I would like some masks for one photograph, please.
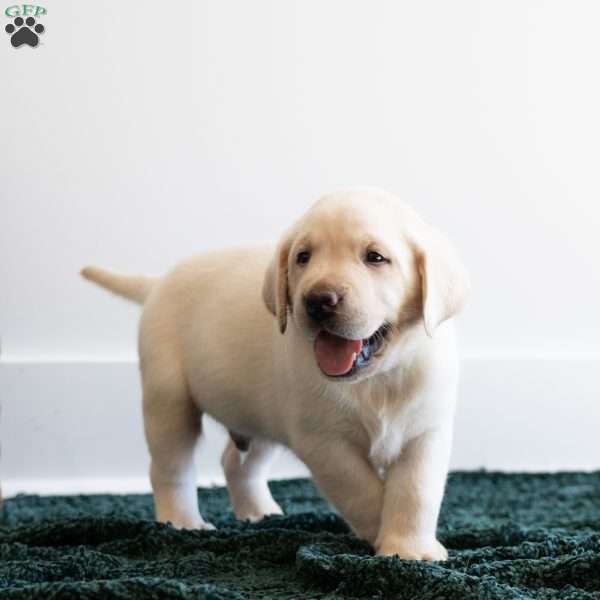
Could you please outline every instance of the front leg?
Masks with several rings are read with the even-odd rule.
[[[441,428],[427,432],[408,443],[395,463],[389,468],[386,478],[381,526],[375,545],[378,555],[399,555],[402,559],[425,560],[447,560],[447,550],[436,540],[436,528],[448,470],[451,445],[452,430],[451,425],[446,425]]]
[[[308,467],[318,488],[335,507],[357,535],[373,545],[379,530],[383,500],[383,483],[370,462],[353,443],[343,439],[320,438],[303,439],[300,447],[295,449],[298,455]]]

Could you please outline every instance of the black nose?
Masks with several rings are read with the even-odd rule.
[[[330,317],[335,313],[335,309],[340,301],[338,294],[332,290],[324,290],[326,291],[311,292],[305,299],[305,304],[307,313],[309,316],[317,321],[322,321]]]

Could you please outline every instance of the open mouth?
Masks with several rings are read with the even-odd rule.
[[[392,326],[384,322],[369,339],[355,340],[347,339],[324,330],[320,331],[315,341],[314,349],[317,362],[323,373],[331,377],[349,377],[370,364],[381,347]]]

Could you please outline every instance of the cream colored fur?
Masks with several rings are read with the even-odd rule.
[[[393,195],[377,190],[360,188],[323,197],[293,226],[275,250],[270,247],[212,251],[183,263],[162,279],[129,278],[91,267],[82,270],[83,276],[144,305],[138,342],[143,386],[145,431],[151,455],[151,474],[157,519],[190,528],[207,528],[197,505],[193,454],[201,429],[201,414],[209,414],[230,430],[252,439],[249,452],[240,452],[231,441],[225,450],[222,461],[234,510],[238,518],[255,520],[282,512],[267,487],[267,468],[278,445],[290,447],[308,466],[317,485],[358,535],[371,543],[379,554],[396,554],[405,559],[444,560],[448,554],[436,538],[436,527],[449,461],[458,374],[458,364],[451,318],[464,306],[469,290],[467,274],[449,243]],[[311,290],[325,287],[337,289],[344,297],[332,332],[351,339],[368,338],[385,320],[394,326],[379,357],[358,374],[346,379],[328,378],[318,367],[312,346],[319,329],[307,316],[302,300]],[[366,251],[373,250],[390,259],[390,264],[374,266],[363,261]],[[299,251],[310,250],[310,262],[303,266],[295,262]]]

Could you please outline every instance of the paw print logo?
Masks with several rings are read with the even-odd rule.
[[[34,18],[30,16],[24,22],[24,19],[20,17],[16,17],[13,22],[15,24],[6,24],[5,31],[11,35],[10,39],[12,46],[16,48],[24,44],[34,47],[38,45],[39,41],[39,37],[38,34],[42,34],[46,28],[41,24],[37,24]]]

